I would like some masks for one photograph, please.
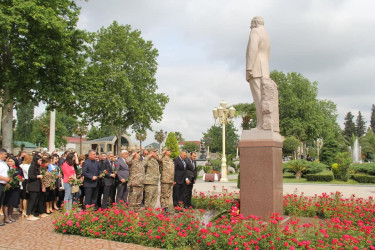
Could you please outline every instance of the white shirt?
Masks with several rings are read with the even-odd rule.
[[[30,165],[31,164],[21,164],[20,166],[23,171],[24,179],[28,179],[28,172]]]
[[[0,176],[4,177],[8,177],[8,172],[9,168],[7,164],[4,161],[0,160]],[[0,183],[5,184],[7,183],[3,180],[0,180]]]

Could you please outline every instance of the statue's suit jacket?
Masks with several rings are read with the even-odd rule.
[[[251,30],[246,55],[246,71],[252,70],[252,77],[265,77],[269,78],[270,72],[269,68],[270,54],[270,40],[268,35],[263,25],[252,29]]]

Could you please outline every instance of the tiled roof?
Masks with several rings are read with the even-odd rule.
[[[25,147],[26,148],[36,148],[38,147],[34,144],[30,142],[24,141],[14,141],[14,145],[15,144],[19,147],[21,147],[22,143]]]

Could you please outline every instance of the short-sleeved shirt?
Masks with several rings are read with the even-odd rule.
[[[8,177],[8,172],[9,168],[7,164],[4,161],[0,160],[0,176],[4,177]],[[3,180],[0,180],[0,183],[5,184],[7,183]]]

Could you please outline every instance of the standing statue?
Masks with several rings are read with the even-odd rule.
[[[257,129],[266,130],[271,130],[275,132],[279,132],[279,119],[278,96],[277,84],[270,78],[269,62],[270,56],[270,39],[264,27],[264,21],[262,17],[254,17],[251,22],[251,30],[246,55],[246,80],[249,82],[254,102],[256,107]]]

